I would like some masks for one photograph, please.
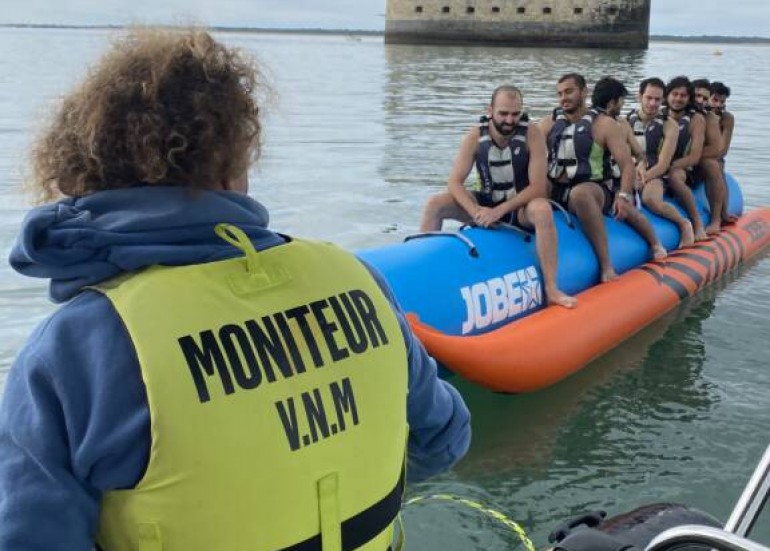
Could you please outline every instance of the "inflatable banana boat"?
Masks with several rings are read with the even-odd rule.
[[[407,238],[405,242],[359,252],[359,256],[380,271],[391,285],[415,332],[431,354],[447,369],[491,390],[513,393],[533,391],[556,383],[589,363],[676,306],[683,299],[697,292],[764,248],[770,241],[770,209],[765,208],[743,213],[743,198],[737,182],[728,174],[729,199],[728,212],[739,217],[736,223],[725,226],[718,235],[683,249],[676,249],[680,238],[677,226],[644,210],[670,255],[663,261],[650,261],[650,250],[642,238],[626,224],[610,218],[605,219],[612,261],[620,277],[612,282],[599,284],[599,266],[591,247],[575,218],[560,210],[553,211],[559,240],[557,284],[564,292],[578,296],[578,306],[571,310],[559,307],[547,307],[533,235],[514,229],[463,228],[452,232],[432,232]],[[703,184],[694,190],[702,218],[707,222],[710,218]]]

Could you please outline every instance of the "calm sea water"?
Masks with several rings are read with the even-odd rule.
[[[456,147],[498,83],[511,82],[524,89],[526,107],[536,119],[554,107],[554,80],[565,71],[580,71],[591,81],[607,73],[623,78],[631,89],[643,77],[656,75],[666,79],[679,74],[723,80],[734,89],[729,105],[738,120],[728,167],[743,185],[746,206],[770,205],[766,121],[762,107],[770,104],[770,48],[756,46],[656,43],[646,52],[546,49],[385,46],[379,37],[243,34],[226,34],[221,39],[255,52],[268,68],[279,98],[267,121],[265,154],[260,167],[251,174],[252,194],[271,209],[273,227],[281,232],[331,240],[353,250],[397,241],[416,230],[425,197],[443,188]],[[521,522],[540,546],[559,519],[597,507],[615,514],[649,502],[672,501],[695,506],[725,520],[770,438],[770,411],[767,345],[770,308],[770,258],[765,254],[692,299],[580,373],[548,390],[521,396],[496,395],[456,380],[473,413],[474,442],[467,458],[452,473],[410,488],[410,495],[445,492],[479,501]],[[100,31],[0,29],[0,60],[0,250],[6,256],[28,203],[21,192],[24,155],[52,99],[65,92],[107,43],[108,34]],[[433,550],[502,550],[519,548],[512,532],[479,511],[450,502],[429,502],[405,508],[409,548]],[[22,278],[2,263],[0,271],[0,382],[29,331],[51,311],[44,282]],[[758,540],[770,543],[770,523],[766,514],[754,532]]]

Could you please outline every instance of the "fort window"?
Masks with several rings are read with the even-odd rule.
[[[450,7],[448,6],[443,6],[441,10],[441,12],[447,14],[445,13],[450,13]]]
[[[475,12],[475,8],[472,6],[468,6],[466,9],[466,13],[471,14],[472,14]]]
[[[516,11],[517,14],[523,14],[526,12],[526,8],[524,7],[518,7]]]
[[[552,9],[549,7],[544,7],[542,10],[543,14],[550,14],[552,13]]]
[[[498,13],[500,12],[500,8],[496,6],[493,6],[491,9],[492,13]]]
[[[617,15],[618,11],[618,8],[616,7],[609,7],[608,10],[609,15]]]
[[[577,8],[574,8],[574,13],[575,15],[579,15],[583,13],[583,8],[579,7],[575,7]]]
[[[416,6],[415,8],[415,12],[418,13],[422,13],[423,11],[423,7],[421,6]]]

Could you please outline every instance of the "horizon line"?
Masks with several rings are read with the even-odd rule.
[[[220,25],[204,25],[205,28],[215,32],[265,32],[305,34],[343,34],[380,36],[385,34],[385,30],[332,28],[316,27],[267,27]],[[678,40],[730,42],[770,42],[770,37],[765,37],[753,35],[743,35],[739,36],[706,34],[694,35],[668,34],[649,34],[650,40]],[[0,23],[0,28],[67,29],[117,30],[129,28],[133,25],[117,24],[70,24],[48,23],[13,23]],[[175,28],[181,25],[167,24],[153,24],[148,26]]]

